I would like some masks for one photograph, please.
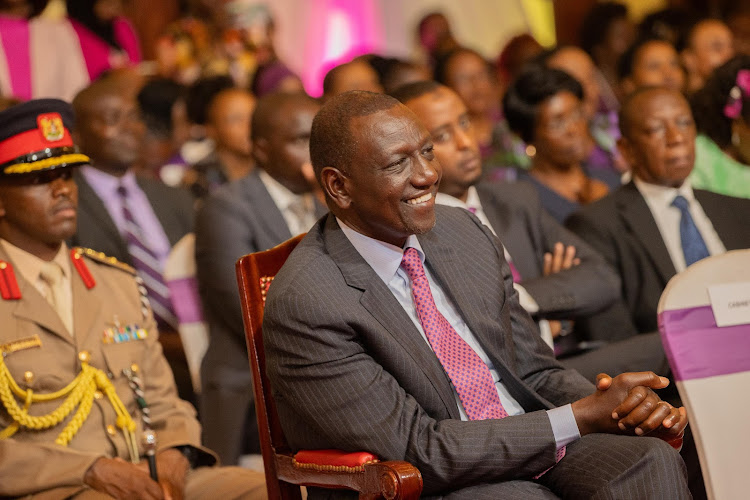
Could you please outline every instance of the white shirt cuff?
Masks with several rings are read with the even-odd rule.
[[[556,444],[556,448],[559,449],[579,439],[581,437],[570,403],[563,406],[549,410],[547,410]]]

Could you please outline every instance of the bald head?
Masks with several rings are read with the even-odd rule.
[[[696,128],[690,108],[684,96],[678,91],[654,87],[640,89],[626,99],[621,109],[621,120],[620,125],[622,133],[618,146],[625,159],[630,166],[634,176],[646,183],[670,187],[679,187],[690,174],[694,165]]]

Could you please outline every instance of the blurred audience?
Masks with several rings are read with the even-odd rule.
[[[203,442],[215,450],[224,464],[236,464],[242,454],[259,454],[260,449],[240,303],[234,265],[238,258],[248,253],[265,250],[309,229],[325,211],[312,194],[311,168],[308,147],[312,120],[319,107],[316,101],[304,94],[275,93],[260,98],[252,117],[252,151],[257,167],[251,174],[218,189],[206,199],[197,216],[196,229],[196,252],[199,287],[210,332],[210,342],[202,366],[201,417],[214,424],[204,427]]]
[[[187,89],[182,85],[170,79],[159,77],[146,82],[138,93],[137,98],[142,120],[145,125],[145,129],[140,158],[135,170],[139,175],[159,179],[159,170],[177,154],[184,143],[189,139],[190,129],[187,117],[186,97]]]
[[[186,112],[189,130],[189,139],[182,144],[178,152],[173,156],[159,169],[158,176],[166,184],[173,187],[180,186],[186,171],[191,167],[211,154],[215,146],[214,141],[207,137],[206,126],[208,115],[208,108],[211,101],[218,93],[226,89],[234,88],[234,81],[226,75],[201,78],[188,88],[186,100]]]
[[[420,46],[424,54],[424,63],[433,68],[438,60],[460,46],[459,45],[452,32],[449,21],[442,12],[431,12],[422,17],[419,22],[417,28],[417,38]]]
[[[691,103],[696,122],[698,134],[696,141],[696,158],[695,167],[690,178],[694,186],[700,188],[728,195],[750,198],[750,55],[738,55],[716,69],[703,88],[692,96]]]
[[[680,62],[679,56],[673,44],[663,39],[653,38],[643,38],[638,40],[625,51],[618,63],[618,75],[623,95],[628,95],[638,88],[646,86],[659,86],[682,92],[685,85],[685,74]]]
[[[133,26],[122,13],[122,0],[66,0],[67,11],[71,24],[77,35],[87,68],[89,78],[93,80],[106,71],[137,64],[141,61],[141,52],[138,37]]]
[[[237,88],[230,88],[220,92],[213,97],[208,107],[206,127],[206,137],[214,142],[214,151],[187,170],[182,180],[183,186],[189,189],[195,198],[202,199],[219,186],[231,181],[239,179],[251,172],[253,165],[251,135],[251,119],[256,102],[252,94],[245,90]]]
[[[469,48],[461,47],[453,50],[437,60],[434,72],[435,80],[454,90],[461,98],[466,105],[479,142],[482,158],[488,158],[493,152],[493,129],[500,119],[499,98],[498,86],[494,78],[488,62],[477,52]]]
[[[725,23],[718,19],[701,19],[688,31],[685,39],[679,48],[683,64],[686,71],[686,92],[690,94],[702,88],[706,80],[717,67],[722,65],[734,55],[734,42],[732,32]]]
[[[593,144],[589,135],[583,105],[583,88],[578,81],[563,71],[532,64],[515,81],[507,91],[503,100],[503,109],[511,129],[527,143],[532,162],[530,171],[519,171],[518,178],[530,181],[537,188],[543,206],[560,224],[581,206],[601,198],[609,191],[606,183],[593,177],[597,172],[589,173],[584,162],[590,154]]]
[[[335,96],[348,91],[355,90],[363,90],[382,93],[383,91],[378,75],[373,67],[367,61],[365,57],[355,59],[349,62],[336,65],[327,72],[323,80],[323,94],[321,98],[323,102]]]
[[[622,97],[619,82],[617,67],[617,62],[627,49],[635,40],[635,26],[629,18],[627,6],[616,2],[602,2],[594,5],[583,19],[581,29],[581,47],[588,53],[595,63],[598,69],[595,74],[601,91],[599,104],[601,111],[607,112],[619,110],[619,102]]]
[[[69,100],[90,81],[87,71],[83,53],[75,32],[67,20],[53,20],[37,17],[47,5],[48,0],[0,0],[0,95],[26,100],[33,98],[54,97]]]

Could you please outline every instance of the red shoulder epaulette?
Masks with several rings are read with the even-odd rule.
[[[5,300],[21,300],[21,294],[12,265],[8,262],[4,261],[0,261],[0,295]]]
[[[76,270],[82,279],[87,289],[90,289],[94,287],[96,283],[82,256],[81,252],[77,249],[71,249],[70,254],[72,262]]]

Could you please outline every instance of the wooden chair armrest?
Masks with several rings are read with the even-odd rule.
[[[347,453],[336,450],[314,450],[299,453],[300,463],[293,455],[277,453],[275,457],[279,479],[289,483],[304,486],[350,489],[360,492],[360,499],[373,500],[383,498],[390,500],[417,500],[420,496],[423,485],[421,474],[417,468],[405,461],[392,461],[380,462],[370,453]]]

